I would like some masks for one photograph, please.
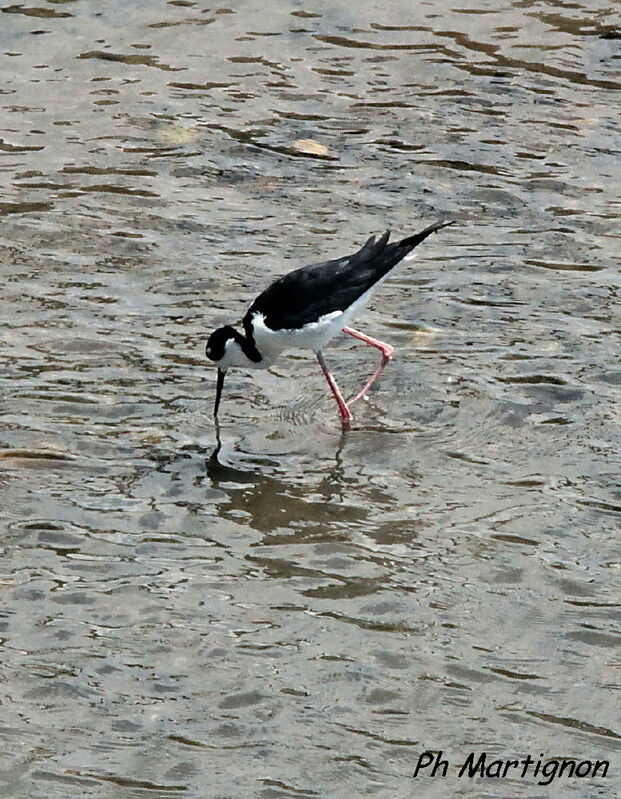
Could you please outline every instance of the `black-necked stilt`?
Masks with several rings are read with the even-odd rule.
[[[394,350],[392,346],[350,328],[349,323],[395,266],[432,233],[454,223],[446,221],[432,224],[419,233],[389,245],[390,230],[378,238],[372,236],[359,251],[350,256],[299,268],[278,279],[256,298],[242,320],[244,334],[229,326],[222,327],[211,334],[206,346],[206,356],[218,364],[218,372],[214,416],[217,416],[226,372],[230,367],[268,368],[283,350],[291,348],[308,348],[314,351],[339,408],[344,423],[349,423],[353,416],[324,360],[322,349],[338,332],[342,331],[380,350],[382,361],[352,402],[365,395],[392,357]]]

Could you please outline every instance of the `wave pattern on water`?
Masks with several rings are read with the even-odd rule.
[[[0,157],[4,171],[0,257],[4,332],[0,413],[2,558],[3,784],[12,797],[119,796],[409,796],[444,797],[465,790],[457,779],[412,784],[414,762],[423,749],[440,748],[458,760],[468,740],[497,755],[609,757],[619,742],[611,673],[618,636],[618,594],[612,581],[621,499],[618,483],[619,331],[619,8],[609,0],[456,4],[440,0],[411,9],[402,3],[318,3],[311,10],[255,1],[210,8],[182,0],[166,3],[89,1],[0,7]],[[385,228],[402,235],[445,216],[460,222],[421,247],[418,259],[385,284],[357,325],[397,347],[376,391],[356,405],[353,430],[343,432],[313,354],[292,354],[265,373],[232,372],[227,378],[220,428],[213,425],[214,369],[203,356],[209,330],[240,318],[257,292],[277,275],[302,264],[345,254]],[[376,365],[375,350],[337,340],[327,358],[345,395],[354,395]],[[611,780],[563,782],[563,795],[614,796]],[[531,797],[534,784],[524,779],[495,789]],[[490,796],[489,784],[470,784],[471,796]]]

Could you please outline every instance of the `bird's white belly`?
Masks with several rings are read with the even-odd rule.
[[[341,331],[343,327],[348,324],[349,312],[336,311],[321,318],[315,322],[298,329],[282,329],[274,331],[267,327],[263,317],[258,315],[253,318],[253,331],[256,344],[264,359],[272,361],[285,349],[310,349],[314,351],[320,350],[329,341]]]
[[[252,320],[254,338],[258,349],[267,365],[275,360],[284,349],[309,349],[315,352],[321,349],[349,323],[358,309],[358,301],[345,311],[336,311],[319,318],[316,322],[311,323],[297,329],[289,329],[271,330],[265,323],[264,317],[259,314],[255,315]]]

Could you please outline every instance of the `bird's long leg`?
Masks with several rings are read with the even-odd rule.
[[[354,418],[345,401],[331,373],[328,368],[321,351],[320,350],[316,352],[317,359],[330,388],[337,403],[344,424],[349,424]]]
[[[355,397],[349,402],[354,402],[366,395],[371,386],[382,373],[386,365],[393,358],[394,349],[391,345],[387,344],[348,327],[344,327],[343,332],[368,344],[380,350],[382,356],[379,364],[375,371]]]

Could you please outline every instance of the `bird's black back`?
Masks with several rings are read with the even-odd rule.
[[[332,312],[345,310],[391,270],[412,250],[430,234],[452,222],[437,222],[419,233],[389,245],[390,230],[377,239],[373,235],[358,252],[350,256],[301,267],[281,277],[256,298],[244,318],[244,328],[250,333],[252,316],[256,313],[264,314],[266,326],[273,330],[288,329],[298,329]]]

